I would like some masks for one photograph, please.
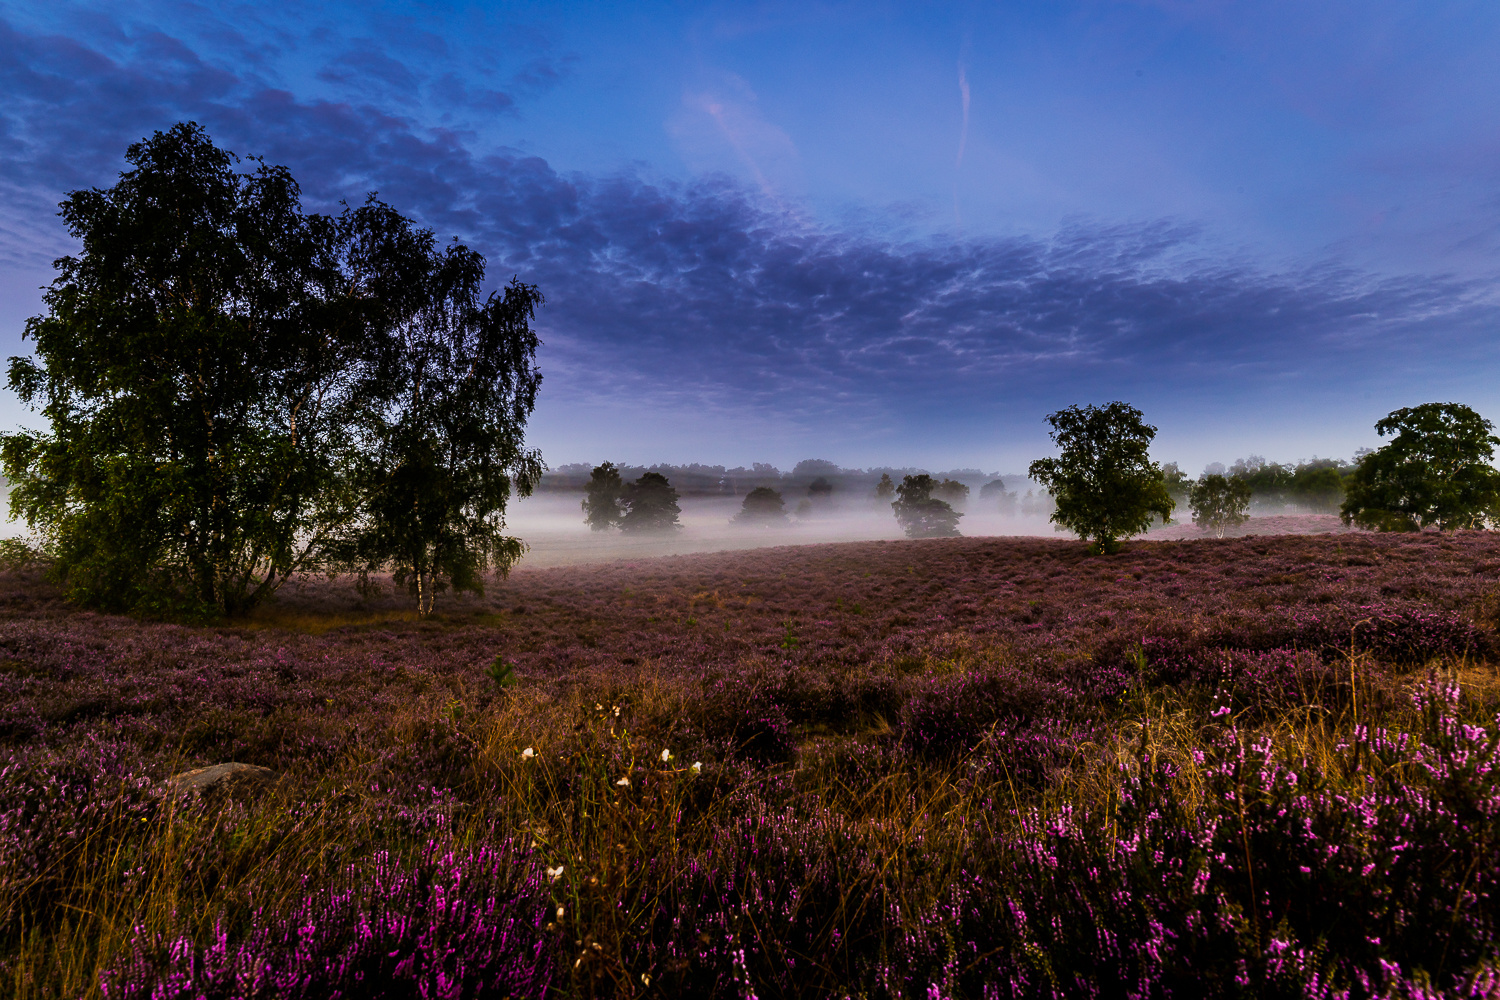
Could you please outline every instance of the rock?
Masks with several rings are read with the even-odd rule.
[[[169,794],[203,793],[212,792],[236,798],[264,789],[274,782],[277,774],[272,769],[245,763],[228,762],[178,773],[167,780],[166,789]]]

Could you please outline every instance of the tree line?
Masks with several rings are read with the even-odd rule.
[[[286,169],[252,157],[249,171],[190,121],[128,147],[128,169],[111,188],[74,191],[61,204],[61,216],[82,249],[54,263],[59,274],[45,293],[46,313],[25,324],[36,356],[10,359],[9,388],[48,420],[51,429],[0,436],[0,460],[12,485],[11,508],[45,539],[54,571],[72,599],[100,608],[175,614],[243,615],[297,573],[354,571],[368,587],[371,574],[389,570],[425,615],[442,589],[480,590],[488,570],[506,571],[525,549],[503,530],[508,497],[528,494],[544,470],[541,455],[525,446],[524,432],[541,380],[534,362],[538,339],[531,325],[543,295],[518,279],[486,295],[484,257],[457,242],[446,245],[376,197],[332,215],[303,212],[298,185]]]
[[[1209,470],[1191,482],[1174,465],[1162,466],[1151,460],[1148,449],[1157,431],[1137,408],[1118,401],[1102,406],[1072,406],[1046,416],[1060,455],[1031,462],[1027,475],[1044,486],[1055,506],[1049,520],[1087,540],[1097,553],[1117,551],[1120,540],[1147,531],[1154,521],[1169,522],[1183,492],[1196,524],[1219,535],[1246,520],[1256,485],[1302,491],[1302,495],[1343,496],[1338,510],[1344,523],[1382,531],[1500,527],[1500,474],[1491,464],[1497,439],[1493,424],[1462,403],[1432,403],[1396,410],[1374,425],[1378,435],[1392,439],[1379,449],[1367,451],[1346,471],[1333,462],[1304,463],[1294,468],[1242,460],[1234,470]],[[660,530],[676,528],[676,494],[665,477],[651,472],[627,487],[611,462],[595,467],[583,505],[587,522],[595,529]],[[957,536],[961,512],[954,509],[970,492],[965,484],[918,474],[904,476],[900,486],[884,474],[873,492],[876,502],[888,503],[908,538]],[[750,491],[733,521],[743,524],[773,525],[787,523],[783,494],[763,485]],[[815,495],[826,501],[832,486],[820,478],[809,487],[809,505]],[[980,491],[1006,496],[1002,479]],[[648,513],[631,525],[632,508],[643,503]],[[671,495],[670,517],[659,499]]]

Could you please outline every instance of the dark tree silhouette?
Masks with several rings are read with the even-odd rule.
[[[607,461],[593,468],[590,479],[585,488],[585,497],[581,503],[585,522],[594,531],[602,531],[619,525],[624,515],[623,501],[624,487],[618,468],[611,462]]]
[[[877,501],[889,501],[895,494],[895,485],[888,473],[882,473],[881,477],[875,488],[874,495]]]
[[[768,526],[788,524],[782,494],[768,487],[757,487],[748,493],[743,502],[741,510],[731,520],[737,524]]]
[[[965,505],[970,493],[970,488],[962,482],[946,478],[932,488],[934,495],[956,509],[960,508]]]
[[[963,515],[954,511],[949,504],[930,495],[937,483],[928,474],[907,475],[896,489],[897,499],[892,505],[895,517],[909,538],[949,537],[960,535],[956,524]]]
[[[680,509],[677,502],[679,496],[666,477],[656,472],[647,472],[626,487],[623,498],[625,513],[620,523],[621,530],[628,532],[666,532],[681,528],[679,520]]]

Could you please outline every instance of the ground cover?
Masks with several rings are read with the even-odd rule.
[[[1495,669],[1500,537],[1477,532],[1137,542],[1105,559],[1068,540],[975,538],[804,546],[521,571],[480,599],[440,600],[435,618],[418,621],[395,595],[358,597],[346,581],[312,581],[244,623],[190,627],[85,613],[64,605],[34,570],[0,576],[0,982],[14,996],[1168,996],[1491,996],[1500,986],[1500,777]],[[232,759],[276,770],[275,785],[179,796],[162,791],[170,774]]]

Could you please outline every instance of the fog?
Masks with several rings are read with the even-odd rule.
[[[743,496],[682,497],[679,501],[682,529],[665,535],[626,534],[616,530],[593,532],[585,525],[580,507],[582,493],[548,490],[507,505],[507,533],[523,539],[530,547],[520,567],[545,567],[615,560],[774,546],[905,538],[887,503],[877,507],[873,501],[835,499],[824,511],[805,519],[789,515],[787,526],[772,528],[731,524],[730,519],[741,510]],[[997,504],[969,502],[959,527],[964,536],[1021,535],[1055,535],[1047,514],[1003,516]]]

